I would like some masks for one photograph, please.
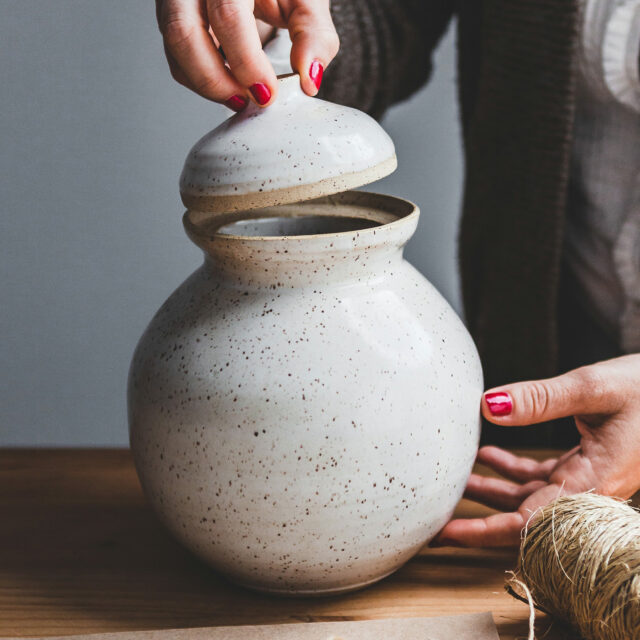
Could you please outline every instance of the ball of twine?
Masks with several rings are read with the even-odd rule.
[[[534,514],[523,534],[518,570],[508,582],[507,589],[516,597],[528,600],[532,608],[530,622],[530,638],[533,638],[533,606],[572,625],[587,640],[622,640],[640,639],[640,513],[622,501],[589,492],[557,499]]]

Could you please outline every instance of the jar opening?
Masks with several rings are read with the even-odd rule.
[[[390,269],[402,259],[402,249],[415,230],[420,212],[413,203],[393,197],[354,190],[317,199],[259,209],[216,214],[188,209],[183,219],[187,235],[206,253],[205,264],[215,272],[215,277],[232,281],[244,286],[271,287],[285,286],[297,287],[320,283],[368,279],[375,276],[377,266]]]
[[[289,217],[282,216],[240,220],[224,225],[216,231],[220,234],[247,237],[291,237],[340,233],[361,230],[380,226],[380,222],[363,218],[325,215],[313,215]]]
[[[346,252],[364,246],[370,250],[376,246],[403,246],[413,233],[417,225],[419,210],[413,203],[395,197],[359,191],[351,191],[317,199],[259,209],[216,214],[194,210],[187,210],[183,218],[185,229],[190,239],[210,256],[222,253],[239,254],[244,250],[255,252],[266,250],[268,244],[274,252],[282,250],[285,255],[295,245],[302,243],[311,256],[312,252],[326,250],[334,253],[341,246]]]

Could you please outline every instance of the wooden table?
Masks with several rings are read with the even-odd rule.
[[[389,579],[354,594],[317,599],[285,599],[256,594],[231,585],[184,550],[162,529],[143,498],[128,450],[71,450],[0,450],[0,636],[43,636],[108,631],[226,625],[341,620],[406,616],[433,616],[492,611],[503,640],[526,637],[528,608],[503,592],[504,572],[514,567],[516,552],[503,550],[425,549]],[[457,515],[475,515],[490,511],[462,500]]]

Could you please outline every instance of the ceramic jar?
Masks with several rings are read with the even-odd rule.
[[[150,323],[135,352],[129,378],[130,441],[142,486],[153,508],[175,537],[211,566],[242,585],[271,592],[294,594],[327,594],[365,586],[398,569],[444,526],[461,496],[477,451],[482,374],[476,349],[461,321],[433,286],[402,257],[403,247],[415,230],[419,213],[413,204],[396,198],[359,192],[348,192],[316,200],[230,214],[217,220],[189,210],[183,219],[188,235],[204,252],[205,262],[172,294]]]

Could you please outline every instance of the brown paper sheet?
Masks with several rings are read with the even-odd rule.
[[[51,638],[46,640],[251,640],[500,640],[491,613],[484,613],[445,617],[413,618],[400,618],[356,621],[247,626],[235,626],[149,631],[79,635]]]

